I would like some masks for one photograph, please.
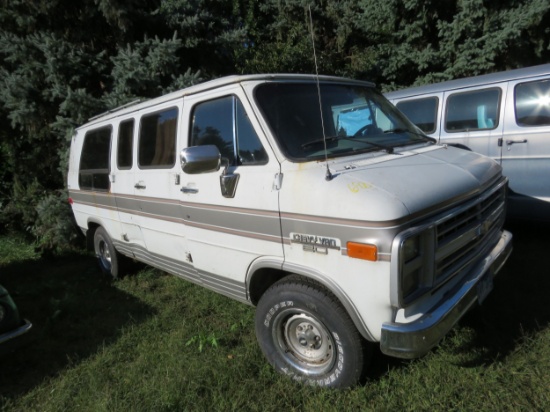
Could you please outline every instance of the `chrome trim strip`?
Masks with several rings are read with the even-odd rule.
[[[244,281],[240,282],[227,278],[223,278],[208,272],[202,271],[198,273],[192,264],[162,256],[151,252],[140,246],[133,244],[128,244],[118,240],[113,240],[113,244],[119,252],[151,266],[177,276],[231,298],[250,304],[247,297],[246,285]]]
[[[155,219],[181,224],[192,227],[246,237],[258,240],[281,243],[279,215],[277,211],[261,210],[184,202],[174,200],[124,195],[116,198],[119,213],[127,213],[148,218]],[[113,199],[112,195],[107,195],[102,193],[77,191],[69,191],[75,203],[111,210],[118,210],[111,203]],[[232,213],[229,219],[227,213]]]
[[[184,278],[198,284],[202,284],[200,278],[196,272],[195,268],[190,264],[185,262],[176,260],[150,252],[146,249],[138,245],[125,243],[121,241],[112,239],[113,245],[115,246],[116,250],[125,255],[167,272]]]
[[[223,233],[239,236],[247,237],[253,239],[281,243],[281,239],[280,235],[273,235],[247,231],[236,229],[227,228],[209,224],[197,223],[189,221],[184,221],[183,223],[188,226],[194,227],[206,230],[210,230]]]
[[[202,285],[219,293],[237,300],[248,303],[246,285],[243,281],[242,283],[231,279],[222,277],[205,271],[200,271],[199,273],[202,281]]]

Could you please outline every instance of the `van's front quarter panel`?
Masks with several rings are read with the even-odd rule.
[[[437,295],[426,294],[409,302],[397,297],[403,286],[392,278],[392,266],[399,257],[394,242],[398,235],[417,225],[435,228],[447,225],[444,221],[466,213],[475,213],[480,202],[490,202],[491,212],[485,217],[472,215],[456,232],[457,239],[451,241],[434,255],[424,252],[434,260],[445,257],[468,255],[468,264],[476,264],[489,250],[471,250],[468,244],[476,245],[481,241],[480,232],[491,230],[492,240],[485,239],[492,246],[498,241],[505,210],[503,206],[506,181],[501,179],[500,168],[496,162],[473,153],[454,148],[432,146],[390,154],[352,158],[329,162],[332,177],[328,182],[325,178],[327,164],[323,162],[295,163],[286,162],[282,163],[283,183],[280,193],[281,223],[285,252],[285,268],[300,268],[303,274],[314,278],[331,288],[347,308],[358,327],[366,338],[380,342],[383,323],[399,321],[406,323],[412,322],[442,299],[444,294],[463,281],[459,274],[459,262],[449,269],[453,271]],[[376,257],[373,262],[348,256],[348,242],[376,246]],[[455,204],[463,205],[447,217]]]

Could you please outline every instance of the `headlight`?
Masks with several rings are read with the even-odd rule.
[[[420,245],[419,236],[414,236],[405,240],[402,247],[403,259],[405,263],[409,262],[418,256],[420,252]]]
[[[406,298],[412,295],[416,291],[418,290],[421,285],[421,267],[403,275],[402,282],[402,297]]]
[[[401,240],[400,249],[400,264],[399,268],[401,280],[400,279],[401,304],[405,304],[416,298],[430,285],[433,268],[434,255],[432,254],[433,234],[429,227],[422,230],[418,230]]]

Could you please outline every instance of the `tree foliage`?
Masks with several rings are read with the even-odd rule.
[[[26,230],[40,238],[49,248],[58,238],[54,233],[67,234],[66,227],[56,221],[66,219],[62,201],[69,143],[75,126],[84,123],[91,116],[138,98],[149,98],[211,78],[234,73],[291,72],[310,73],[316,70],[313,54],[313,40],[319,73],[373,80],[386,90],[548,62],[550,57],[550,3],[545,0],[346,0],[130,0],[0,0],[0,231],[8,229]]]

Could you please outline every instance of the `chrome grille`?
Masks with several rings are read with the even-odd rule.
[[[392,257],[396,264],[398,298],[397,303],[401,306],[407,305],[451,279],[466,268],[479,261],[495,246],[499,239],[501,230],[505,220],[507,180],[503,179],[474,198],[449,209],[402,232],[394,239],[395,253]],[[405,246],[412,238],[417,244],[417,252],[405,259]]]
[[[499,231],[504,223],[506,187],[502,186],[477,202],[449,218],[439,221],[436,226],[435,258],[436,262],[435,273],[436,283],[453,275],[460,270],[479,254],[480,249],[487,245],[495,243],[499,238],[494,234]]]

